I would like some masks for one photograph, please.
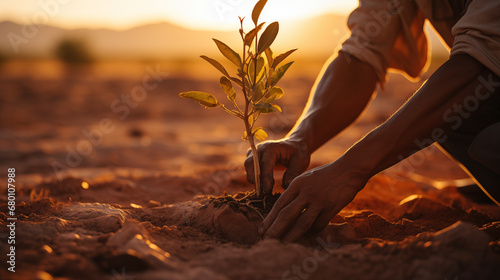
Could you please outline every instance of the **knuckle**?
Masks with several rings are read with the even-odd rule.
[[[317,194],[311,191],[310,192],[310,188],[307,188],[301,193],[304,199],[308,201],[317,201],[318,198]]]
[[[253,157],[252,156],[248,157],[244,162],[244,165],[246,169],[251,168],[249,167],[253,167]]]
[[[284,200],[280,199],[278,199],[275,203],[274,207],[278,209],[280,209],[284,207],[285,205]]]

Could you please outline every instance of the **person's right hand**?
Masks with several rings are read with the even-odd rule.
[[[282,186],[285,190],[291,182],[308,168],[311,154],[308,149],[306,144],[302,142],[289,139],[282,139],[284,140],[272,141],[267,141],[258,145],[257,150],[261,171],[261,186],[264,194],[268,194],[272,193],[274,182],[273,173],[275,166],[279,165],[283,166],[287,169],[283,177]],[[250,149],[247,155],[248,156],[244,163],[247,175],[247,179],[250,183],[254,183],[254,173],[253,156]]]

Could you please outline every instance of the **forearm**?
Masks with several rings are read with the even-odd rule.
[[[288,135],[288,138],[305,143],[311,153],[340,132],[356,120],[368,103],[374,91],[377,80],[373,69],[368,65],[360,61],[353,57],[348,58],[346,54],[339,52],[339,55],[322,71],[321,78],[317,82],[313,88],[307,105],[302,115]]]
[[[459,55],[452,58],[436,71],[431,77],[403,107],[386,122],[374,130],[349,150],[342,158],[342,162],[361,173],[370,177],[402,160],[417,151],[437,141],[446,141],[446,134],[456,123],[450,121],[451,118],[465,118],[473,112],[464,112],[463,106],[467,100],[473,99],[480,104],[488,93],[488,87],[480,85],[490,78],[491,72],[475,60],[467,55]]]

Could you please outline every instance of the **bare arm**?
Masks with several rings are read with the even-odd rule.
[[[297,122],[295,126],[290,132],[288,137],[306,143],[311,153],[329,140],[355,121],[364,109],[371,98],[375,88],[377,80],[374,70],[370,66],[347,54],[339,51],[339,54],[320,75],[321,79],[314,86],[308,103],[302,115]]]
[[[500,86],[499,78],[469,55],[456,55],[436,71],[428,81],[401,109],[382,125],[375,129],[351,148],[339,160],[307,172],[296,178],[282,195],[262,224],[260,232],[270,238],[278,238],[283,237],[287,240],[295,240],[310,228],[318,230],[324,228],[330,220],[335,215],[350,202],[372,176],[422,148],[417,142],[426,139],[433,139],[429,143],[442,140],[446,133],[455,123],[449,122],[450,117],[464,117],[474,112],[460,112],[457,107],[472,99],[481,104],[490,90],[489,94],[495,94],[490,89]],[[484,85],[485,81],[490,85]]]
[[[402,160],[415,152],[436,141],[440,142],[446,139],[446,132],[458,124],[453,119],[459,118],[464,120],[475,112],[466,109],[470,103],[475,103],[479,106],[489,95],[496,94],[491,90],[499,87],[499,79],[488,69],[468,55],[456,55],[438,69],[410,100],[382,125],[370,133],[348,151],[344,156],[348,162],[355,162],[369,154],[372,160],[368,161],[364,160],[358,169],[370,177]],[[489,81],[489,85],[483,84]]]
[[[258,148],[262,176],[261,181],[265,193],[271,193],[274,184],[273,171],[276,165],[281,165],[287,168],[283,180],[283,187],[286,188],[292,180],[306,170],[309,164],[310,154],[353,122],[365,108],[373,93],[377,81],[375,73],[370,66],[339,51],[339,55],[321,72],[319,79],[313,88],[307,105],[302,115],[294,127],[284,139],[277,141],[270,141],[262,143]],[[250,153],[245,163],[248,181],[253,182],[253,158]]]

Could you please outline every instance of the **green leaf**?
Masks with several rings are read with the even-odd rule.
[[[278,55],[274,60],[271,67],[274,68],[275,68],[284,60],[291,54],[297,50],[298,49],[295,49],[288,51],[285,53]]]
[[[216,39],[213,39],[221,53],[238,67],[241,66],[241,62],[242,63],[240,55],[237,53],[224,43]]]
[[[277,69],[273,74],[271,78],[271,86],[275,86],[284,75],[288,69],[293,63],[293,61],[291,62],[289,62]]]
[[[227,95],[228,99],[232,101],[234,101],[236,97],[236,93],[233,87],[231,81],[226,77],[224,76],[220,78],[220,83],[221,87]]]
[[[258,59],[257,66],[257,78],[259,77],[261,73],[264,69],[265,63],[265,61],[263,57],[259,57]]]
[[[251,60],[248,64],[247,75],[252,82],[254,80],[253,77],[255,69],[255,64],[253,59],[251,59]]]
[[[268,135],[262,127],[258,127],[258,128],[253,129],[252,133],[257,139],[257,140],[261,141],[265,141],[268,137]],[[242,138],[243,140],[248,141],[248,136],[247,131],[244,131],[244,135]]]
[[[272,22],[266,29],[262,34],[259,40],[258,48],[258,52],[259,54],[263,52],[268,48],[269,48],[274,41],[279,31],[279,23],[277,22]]]
[[[261,76],[263,69],[264,69],[265,61],[263,57],[259,57],[258,61],[257,62],[257,78]],[[255,64],[252,60],[249,65],[248,74],[252,82],[256,80],[255,73]]]
[[[263,9],[267,2],[267,0],[259,0],[254,7],[253,11],[252,12],[252,19],[255,25],[257,25],[258,21],[258,20]]]
[[[277,105],[269,103],[257,103],[259,104],[255,104],[255,110],[261,113],[268,114],[266,113],[282,112],[281,108]]]
[[[270,92],[266,95],[267,97],[267,102],[272,102],[276,100],[281,98],[284,94],[284,92],[282,88],[278,87],[275,87],[270,90]]]
[[[267,48],[265,51],[265,53],[269,67],[270,66],[273,64],[273,53],[271,49],[272,48]]]
[[[251,125],[249,126],[253,126],[256,121],[260,115],[260,113],[258,112],[254,112],[254,113],[249,115],[248,118],[248,123]]]
[[[252,88],[251,84],[249,80],[249,77],[247,76],[244,81],[245,81],[246,91],[247,97],[250,98],[251,98],[252,92],[251,93]]]
[[[202,54],[201,58],[205,60],[211,64],[223,74],[227,77],[229,77],[229,75],[225,68],[217,61],[213,59],[203,55]]]
[[[260,141],[264,141],[268,138],[268,134],[266,132],[262,127],[259,127],[253,130],[253,132],[254,136]]]
[[[263,93],[261,89],[258,85],[254,85],[254,87],[252,91],[252,100],[250,100],[254,103],[257,102],[262,98],[264,93]]]
[[[229,77],[231,81],[232,81],[236,84],[242,88],[243,88],[243,83],[240,79],[233,77]]]
[[[245,45],[250,46],[252,43],[255,37],[262,28],[265,23],[262,23],[250,31],[245,35],[244,42]]]
[[[184,92],[179,94],[179,96],[184,98],[193,100],[199,103],[206,108],[214,107],[218,106],[218,103],[216,99],[213,95],[204,92],[196,91],[190,91],[188,92]]]

